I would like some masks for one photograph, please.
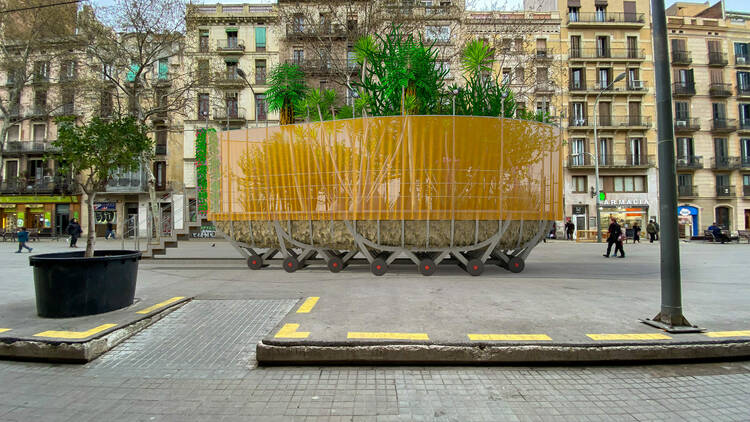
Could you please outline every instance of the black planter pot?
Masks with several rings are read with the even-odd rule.
[[[38,315],[42,317],[59,318],[89,315],[112,311],[133,305],[137,276],[138,262],[141,258],[141,252],[124,250],[95,250],[93,258],[83,258],[83,251],[34,255],[30,257],[30,265],[34,267],[34,280]]]

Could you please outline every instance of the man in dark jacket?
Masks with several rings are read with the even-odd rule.
[[[19,244],[18,251],[15,253],[21,253],[22,249],[22,248],[26,248],[29,252],[29,253],[33,250],[25,244],[28,242],[29,238],[29,232],[24,228],[26,227],[20,227],[18,230],[17,236]]]
[[[74,217],[69,224],[67,228],[67,233],[71,236],[70,243],[71,248],[77,247],[76,243],[82,232],[81,226]]]
[[[714,237],[716,241],[720,241],[722,245],[723,244],[728,240],[724,234],[722,233],[721,228],[716,224],[718,223],[714,222],[713,223],[708,229],[712,234]]]
[[[616,221],[614,217],[611,218],[611,223],[608,230],[608,236],[607,241],[608,245],[607,249],[606,254],[602,255],[609,258],[611,250],[613,244],[615,244],[615,249],[613,257],[617,255],[618,249],[621,253],[620,258],[624,258],[625,257],[622,240],[619,239],[622,234],[622,229]]]

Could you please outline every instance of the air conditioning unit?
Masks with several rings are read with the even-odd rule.
[[[635,81],[631,81],[630,85],[631,89],[636,90],[641,90],[644,88],[644,84],[643,81],[639,81],[633,80]]]
[[[678,166],[687,166],[689,163],[689,159],[685,158],[678,158],[677,163]]]
[[[744,57],[737,57],[737,64],[745,64],[746,62],[746,58]]]
[[[676,123],[676,127],[683,127],[683,128],[687,126],[687,121],[681,120],[677,120]]]
[[[730,190],[729,187],[726,187],[722,188],[722,191],[724,195],[728,195],[730,194]]]

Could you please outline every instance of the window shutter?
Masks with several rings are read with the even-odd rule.
[[[131,64],[130,69],[130,70],[127,74],[126,79],[129,83],[135,81],[136,76],[140,68],[140,66],[135,64]]]
[[[264,27],[256,27],[255,30],[255,37],[256,47],[266,47],[266,28]]]

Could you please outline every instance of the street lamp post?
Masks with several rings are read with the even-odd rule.
[[[254,102],[255,102],[255,92],[252,86],[248,80],[247,75],[242,69],[238,67],[236,71],[237,75],[244,80],[250,89],[252,93],[253,96],[253,103],[256,109],[255,119],[256,121],[256,128],[257,126],[258,119],[257,112],[257,106]]]
[[[623,72],[616,77],[609,85],[601,89],[595,100],[593,116],[594,122],[594,141],[595,151],[594,155],[595,165],[595,185],[596,207],[596,222],[597,242],[602,243],[601,228],[600,204],[599,193],[600,189],[599,182],[599,155],[598,146],[599,142],[597,134],[597,114],[598,102],[602,93],[610,88],[615,83],[625,78],[627,73]]]

